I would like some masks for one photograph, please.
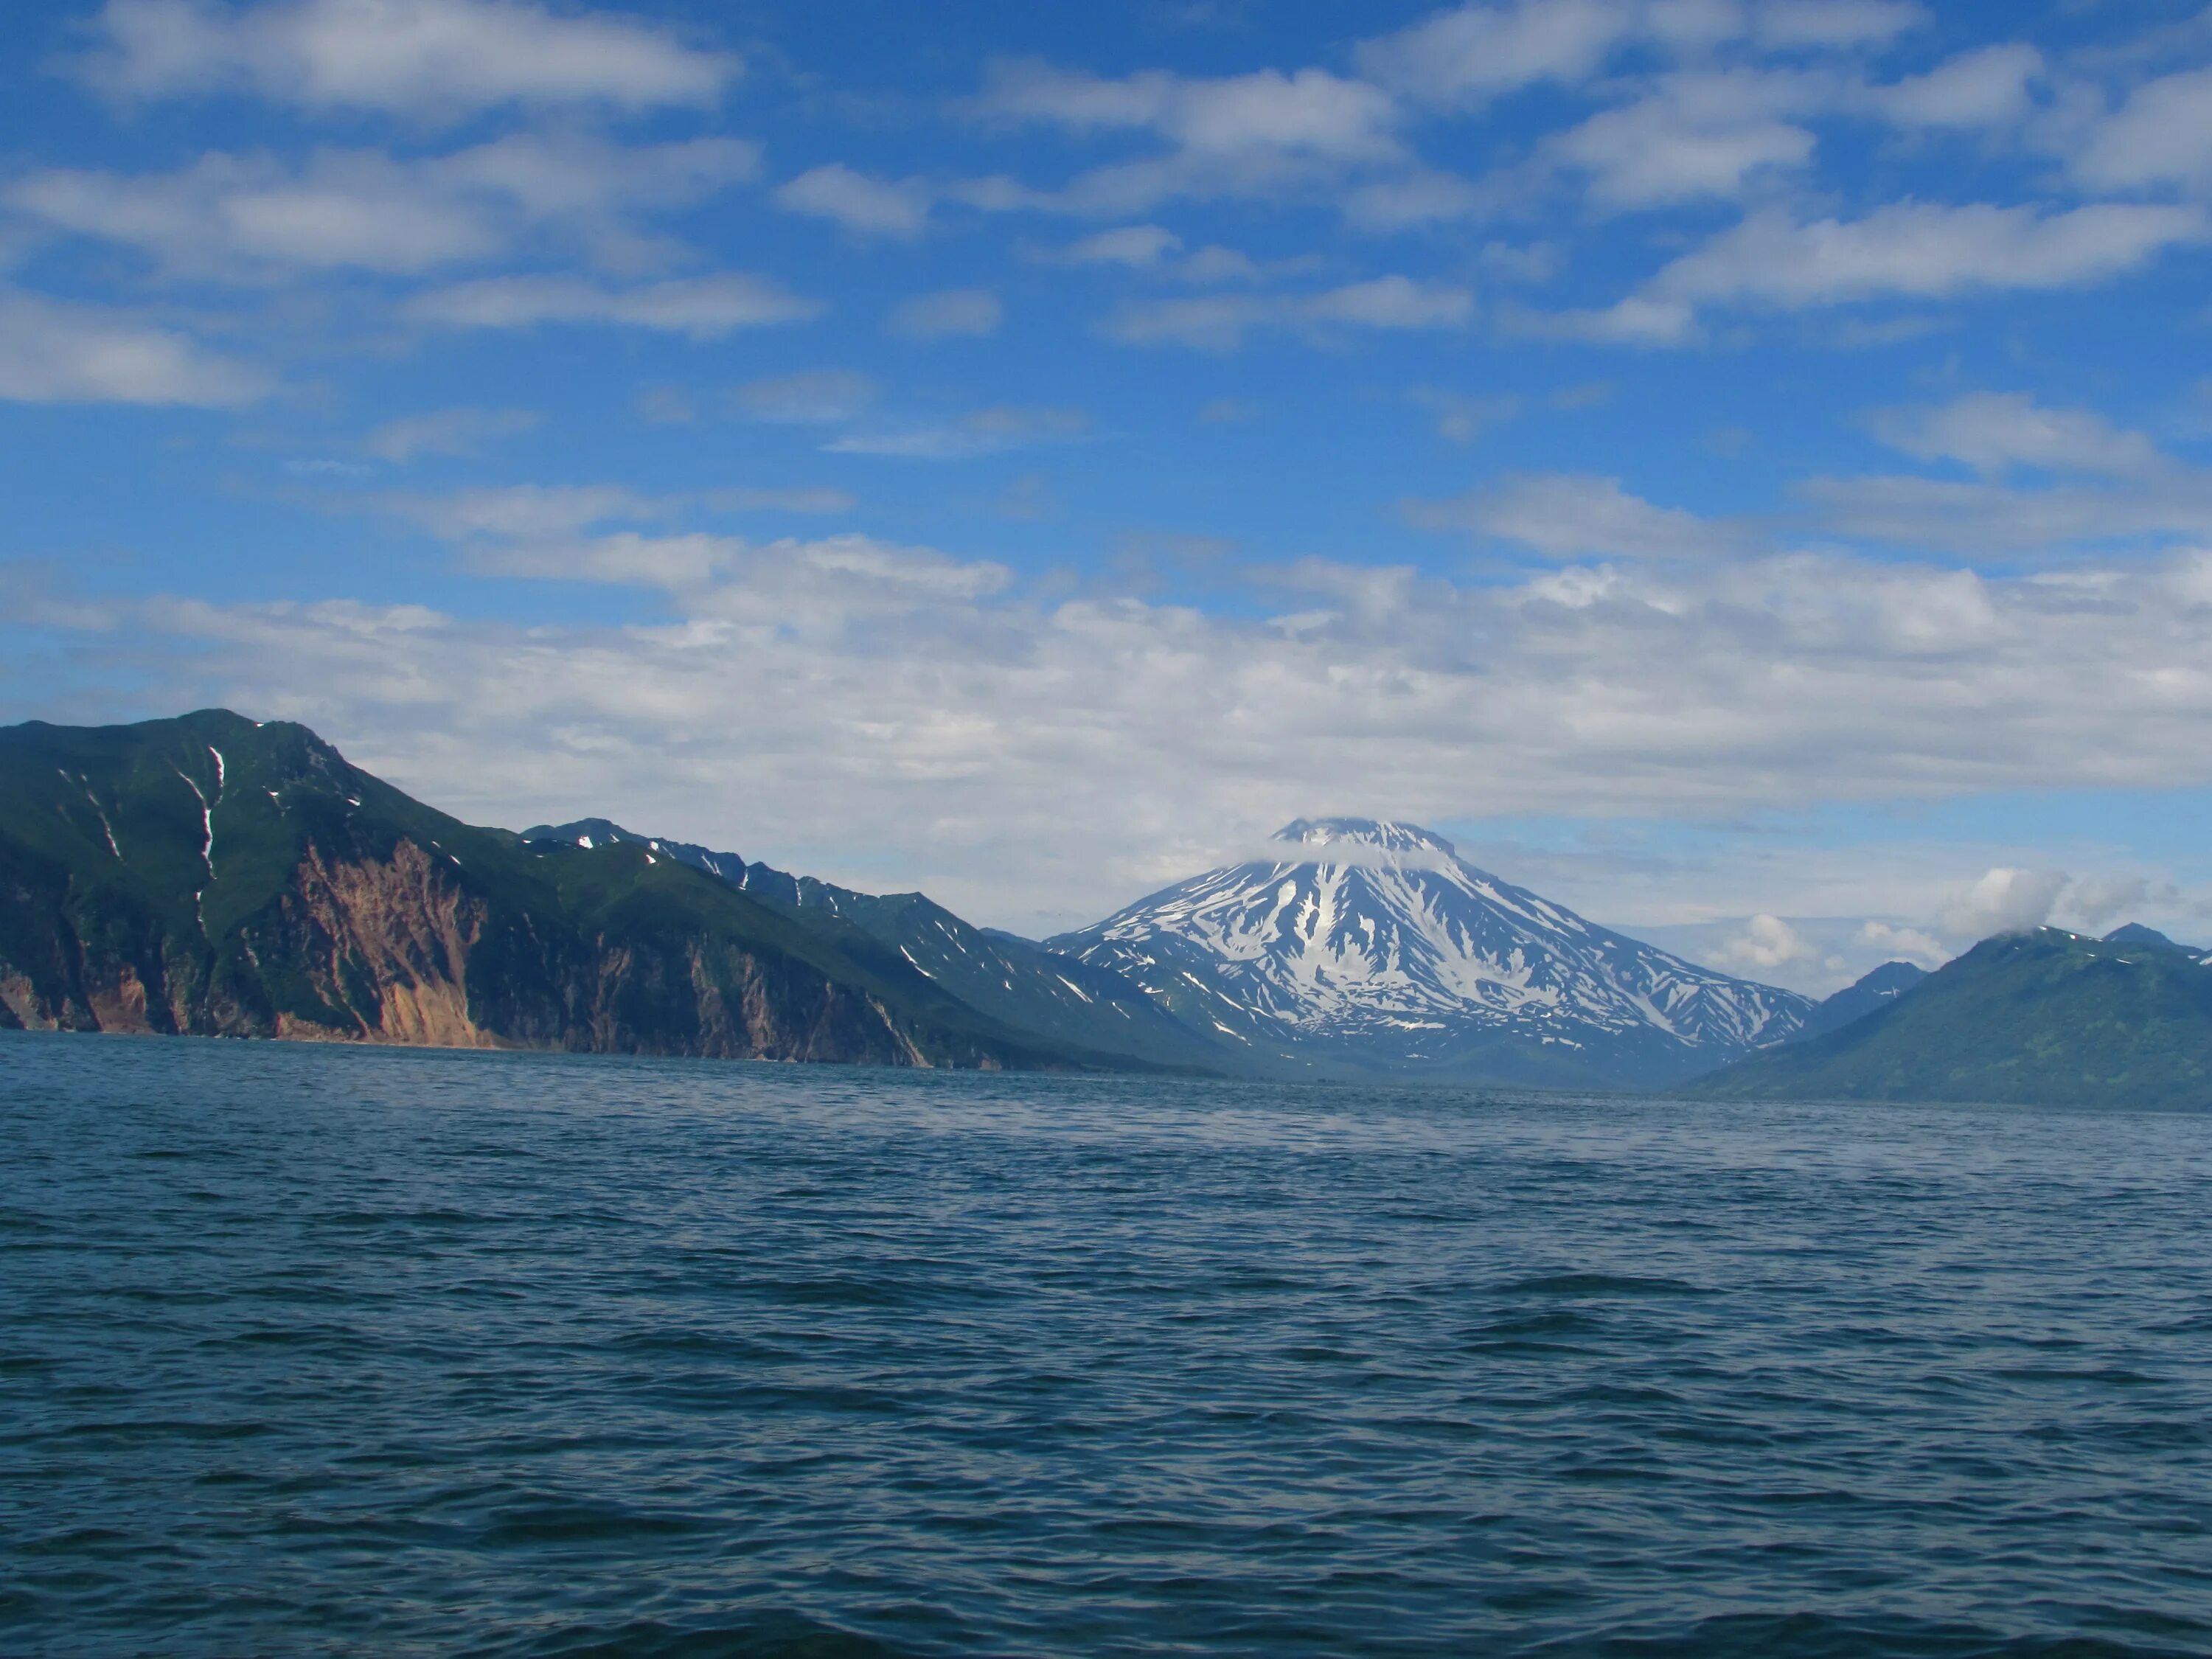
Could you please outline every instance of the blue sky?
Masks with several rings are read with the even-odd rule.
[[[528,4],[520,0],[29,0],[0,18],[0,718],[128,719],[213,702],[313,723],[360,762],[464,817],[510,824],[594,811],[870,888],[923,887],[976,919],[1035,933],[1084,921],[1316,812],[1401,816],[1439,827],[1502,874],[1726,967],[1814,989],[1900,952],[1931,961],[2000,925],[2145,919],[2212,937],[2212,12],[2160,1],[1923,6],[1900,0],[1553,0],[1542,4]]]

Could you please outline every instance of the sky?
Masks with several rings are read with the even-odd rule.
[[[921,888],[975,921],[1042,936],[1255,848],[1291,817],[1346,813],[1426,823],[1496,873],[1717,967],[1817,993],[1894,956],[1931,964],[2002,927],[2142,921],[2212,939],[2212,10],[2164,0],[1136,0],[1088,6],[672,0],[15,0],[0,30],[0,720],[122,721],[213,705],[310,724],[364,767],[461,817],[512,827],[594,814],[875,891]]]

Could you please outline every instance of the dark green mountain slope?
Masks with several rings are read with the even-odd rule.
[[[1878,1012],[1818,1039],[1763,1052],[1688,1085],[1690,1094],[1717,1097],[1949,1101],[2122,1107],[2212,1108],[2212,968],[2196,954],[2169,945],[2100,940],[2049,928],[1987,939]]]
[[[1808,1014],[1805,1024],[1784,1041],[1794,1044],[1824,1036],[1862,1018],[1884,1006],[1927,978],[1928,971],[1910,962],[1893,961],[1877,967],[1854,983],[1824,1000]]]
[[[357,769],[305,727],[206,710],[179,719],[97,729],[31,724],[0,729],[0,1023],[9,1025],[923,1065],[1044,1066],[1125,1064],[1011,1028],[969,1007],[860,929],[813,928],[703,872],[635,845],[546,850],[506,831],[468,827]]]
[[[808,927],[842,939],[843,928],[855,929],[959,1001],[1002,1023],[1063,1044],[1182,1068],[1231,1072],[1244,1061],[1167,1012],[1137,985],[1111,969],[1097,968],[1008,933],[975,927],[921,893],[872,896],[745,860],[735,854],[639,834],[602,818],[526,830],[530,845],[641,846],[714,875],[764,904],[787,912]]]

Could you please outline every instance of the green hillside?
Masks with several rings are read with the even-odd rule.
[[[469,827],[361,771],[305,727],[215,711],[100,729],[30,724],[0,729],[0,1025],[963,1066],[1124,1067],[1133,1063],[1019,1030],[969,1007],[859,927],[810,926],[690,866],[633,845],[545,850],[506,831]]]
[[[2048,928],[1985,940],[1879,1011],[1823,1036],[1759,1054],[1692,1083],[1686,1092],[1709,1097],[1977,1102],[2141,1108],[2212,1108],[2212,969],[2196,951],[2139,939],[2097,939]]]

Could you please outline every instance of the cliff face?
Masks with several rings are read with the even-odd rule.
[[[1061,1066],[1094,1061],[977,1015],[864,935],[823,938],[709,876],[638,846],[544,849],[444,817],[355,768],[304,728],[213,712],[112,729],[26,726],[0,730],[0,1026],[921,1066]]]

